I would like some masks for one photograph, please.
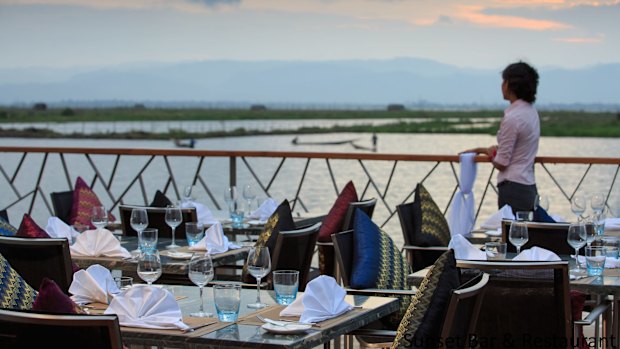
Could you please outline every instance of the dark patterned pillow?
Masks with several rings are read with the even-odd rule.
[[[453,250],[448,250],[440,256],[429,270],[419,287],[398,327],[397,334],[391,348],[437,348],[446,310],[453,290],[459,287],[460,281]]]
[[[159,190],[157,190],[154,197],[153,201],[151,202],[149,206],[151,207],[155,207],[164,208],[168,206],[173,204],[168,197],[166,197],[164,193]]]
[[[278,233],[281,231],[295,230],[295,226],[289,202],[285,199],[276,209],[265,224],[263,230],[259,236],[254,246],[258,247],[267,246],[271,256],[273,253],[277,239]],[[247,265],[244,265],[242,272],[242,278],[243,282],[250,283],[254,282],[254,278],[247,272]]]
[[[350,203],[353,202],[358,201],[358,198],[355,187],[352,181],[349,181],[342,190],[331,208],[325,218],[324,218],[319,231],[318,241],[325,242],[331,242],[331,235],[341,231],[345,216]]]
[[[15,235],[15,236],[19,237],[38,238],[48,238],[50,237],[45,230],[38,225],[34,221],[28,214],[24,214],[22,221]]]
[[[92,230],[96,227],[91,223],[91,218],[93,207],[102,205],[96,194],[91,189],[81,177],[78,176],[73,193],[73,201],[70,218],[70,224],[73,225],[79,224],[90,227]],[[110,212],[107,219],[111,222],[115,221],[116,219]]]
[[[6,259],[0,254],[0,308],[8,309],[29,310],[32,308],[34,300],[38,293],[29,285],[25,281],[10,265]]]
[[[445,217],[429,193],[421,183],[416,186],[415,197],[413,204],[414,224],[414,239],[413,243],[417,246],[423,247],[436,246],[447,246],[451,238],[449,227]]]
[[[18,230],[14,227],[7,221],[2,217],[0,217],[0,235],[3,236],[15,236]]]
[[[78,305],[68,296],[64,293],[54,281],[48,278],[43,278],[39,290],[32,307],[32,310],[64,314],[78,314],[83,313]]]

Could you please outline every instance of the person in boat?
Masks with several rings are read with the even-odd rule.
[[[534,211],[537,194],[537,189],[535,181],[534,162],[538,149],[540,134],[540,124],[538,112],[534,106],[539,79],[539,75],[534,67],[522,61],[508,65],[502,72],[503,81],[501,86],[503,98],[511,104],[506,108],[497,133],[497,145],[471,149],[464,151],[487,155],[498,172],[497,180],[498,196],[498,207],[500,208],[507,204],[511,206],[513,211]]]

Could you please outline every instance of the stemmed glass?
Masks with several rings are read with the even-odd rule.
[[[108,214],[104,206],[93,206],[91,220],[92,224],[98,229],[101,229],[105,227],[108,223]]]
[[[577,273],[581,272],[581,269],[579,265],[578,256],[579,249],[585,246],[587,239],[586,234],[585,225],[578,223],[574,223],[569,225],[567,236],[567,241],[569,245],[575,249],[575,258],[576,266],[571,270]]]
[[[212,261],[210,254],[207,252],[198,252],[193,254],[190,260],[188,275],[190,280],[199,287],[200,295],[200,308],[198,312],[191,313],[190,316],[197,317],[211,317],[213,314],[204,311],[203,288],[207,283],[213,279],[214,273]]]
[[[234,205],[236,201],[238,196],[237,194],[237,190],[235,186],[231,186],[231,187],[226,188],[224,194],[224,198],[228,208],[229,214],[229,216],[231,216],[234,209]]]
[[[603,212],[605,205],[605,195],[602,193],[594,193],[591,198],[591,207],[595,214],[596,215],[600,214]]]
[[[162,266],[160,257],[159,252],[156,250],[154,251],[141,252],[138,258],[137,272],[140,278],[144,281],[149,285],[150,285],[159,278],[162,274]]]
[[[243,196],[246,201],[247,206],[246,211],[248,213],[252,211],[253,207],[253,203],[256,198],[257,195],[254,189],[250,184],[246,184],[243,189]]]
[[[165,221],[167,225],[171,227],[172,233],[172,237],[171,244],[165,247],[169,249],[181,247],[175,243],[175,233],[176,229],[182,222],[182,213],[180,207],[172,205],[168,205],[166,208],[165,217]]]
[[[525,245],[529,239],[528,233],[527,226],[525,221],[512,221],[509,232],[509,239],[510,243],[514,245],[517,250],[517,254],[521,253],[520,252],[521,246]]]
[[[266,307],[267,305],[261,302],[260,295],[260,289],[261,279],[267,275],[271,269],[271,260],[268,247],[252,247],[249,252],[247,259],[247,267],[248,271],[257,281],[257,297],[256,302],[247,305],[249,308],[258,309]]]
[[[143,230],[148,227],[148,216],[147,212],[145,208],[134,208],[131,213],[130,222],[131,227],[137,232],[138,240],[138,248],[131,253],[140,253],[140,241]]]
[[[550,204],[548,196],[544,195],[538,195],[537,200],[538,206],[542,208],[543,210],[548,212]]]
[[[586,241],[587,246],[591,246],[591,244],[595,239],[597,235],[594,224],[594,220],[587,217],[586,219],[580,222],[579,223],[583,226],[585,231]]]
[[[191,201],[191,195],[193,187],[192,185],[188,185],[184,188],[183,197],[183,202],[187,202]]]
[[[571,201],[571,210],[576,216],[578,221],[582,220],[581,219],[581,215],[585,212],[586,208],[586,203],[584,197],[579,195],[574,195]]]

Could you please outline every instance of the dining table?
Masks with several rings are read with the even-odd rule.
[[[262,309],[250,309],[247,305],[256,301],[257,288],[242,288],[239,316],[235,322],[222,322],[217,319],[213,298],[212,284],[203,289],[204,310],[215,315],[207,318],[192,317],[188,314],[196,311],[200,305],[199,291],[198,287],[179,285],[153,285],[148,287],[161,287],[167,290],[175,297],[183,316],[183,321],[192,328],[189,332],[176,329],[155,329],[121,326],[122,342],[130,348],[144,348],[152,346],[170,348],[206,348],[245,348],[308,349],[320,346],[329,347],[332,341],[336,341],[353,331],[389,315],[398,310],[399,304],[398,298],[358,295],[346,295],[344,300],[355,307],[344,314],[313,324],[309,329],[301,331],[280,331],[272,332],[262,327],[264,323],[258,316],[280,321],[279,312],[287,306],[276,304],[274,290],[261,290],[261,300],[268,305]],[[103,304],[90,304],[83,307],[91,314],[103,313],[107,306]],[[299,292],[296,297],[303,297],[303,292]]]

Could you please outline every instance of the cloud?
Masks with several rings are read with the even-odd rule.
[[[554,41],[575,44],[596,44],[600,43],[604,41],[604,35],[602,34],[597,35],[599,36],[591,37],[571,37],[557,38],[553,39]]]
[[[185,0],[191,3],[195,3],[204,5],[208,7],[216,7],[222,5],[237,5],[241,3],[241,0]]]
[[[565,29],[570,28],[570,26],[560,22],[549,20],[528,18],[523,16],[505,15],[489,13],[486,12],[486,8],[482,6],[461,6],[459,12],[453,16],[467,22],[486,27],[523,29],[536,31],[553,30]]]

